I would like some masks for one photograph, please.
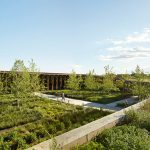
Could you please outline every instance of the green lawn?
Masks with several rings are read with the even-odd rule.
[[[79,91],[63,90],[53,90],[55,91],[51,91],[45,92],[43,93],[56,95],[56,93],[61,96],[61,95],[64,91],[66,97],[77,99],[84,100],[92,102],[102,103],[103,104],[107,104],[113,102],[118,101],[125,98],[125,96],[124,98],[120,92],[116,92],[109,94],[105,94],[99,91],[88,91],[82,90],[84,91]]]
[[[19,149],[24,149],[30,146],[50,138],[53,136],[61,134],[67,131],[80,126],[88,123],[109,114],[111,114],[107,112],[103,112],[102,110],[97,110],[90,108],[84,108],[79,106],[75,106],[68,104],[57,102],[42,98],[36,97],[31,97],[20,99],[20,107],[19,109],[16,103],[16,98],[11,95],[0,95],[0,106],[1,104],[0,111],[0,150]]]

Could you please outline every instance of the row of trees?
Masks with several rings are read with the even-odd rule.
[[[118,80],[116,80],[116,76],[114,72],[113,73],[113,68],[108,65],[104,67],[105,70],[105,74],[103,75],[102,80],[97,80],[100,78],[96,78],[94,71],[95,70],[89,71],[89,72],[85,78],[84,81],[81,76],[77,76],[74,70],[72,72],[69,77],[69,78],[66,83],[66,87],[67,89],[76,90],[84,89],[89,90],[100,90],[104,93],[106,93],[108,94],[115,91],[118,91],[125,92],[121,94],[123,94],[127,91],[130,91],[131,94],[136,95],[137,95],[140,100],[145,98],[149,96],[150,88],[150,84],[145,83],[145,77],[147,77],[147,76],[142,69],[138,66],[136,67],[135,71],[132,72],[132,75],[127,74],[120,76],[122,77]]]
[[[136,68],[134,72],[130,75],[127,74],[122,76],[121,80],[116,80],[116,76],[113,70],[114,69],[109,66],[105,66],[104,69],[105,69],[105,73],[102,78],[103,79],[97,78],[96,77],[94,71],[95,70],[89,71],[89,73],[84,78],[84,79],[80,76],[77,75],[73,70],[69,77],[69,78],[66,83],[66,88],[73,90],[78,90],[82,89],[91,90],[100,90],[104,93],[109,93],[120,90],[121,92],[126,90],[131,91],[132,95],[136,95],[140,98],[138,99],[143,99],[149,96],[150,86],[145,82],[145,78],[147,78],[147,76],[142,69],[138,66]],[[36,65],[33,60],[29,61],[29,66],[27,67],[22,60],[16,60],[6,81],[3,80],[3,76],[1,74],[0,79],[0,94],[3,93],[8,92],[8,91],[15,95],[15,97],[24,97],[31,94],[44,88],[39,76],[39,71],[36,66]],[[128,81],[127,85],[126,81]]]
[[[112,71],[112,67],[111,69],[110,66],[106,66],[105,69],[105,75],[103,77],[103,81],[98,78],[95,77],[95,75],[94,70],[90,71],[89,72],[83,81],[83,78],[81,76],[77,76],[77,75],[74,70],[69,76],[69,78],[66,83],[66,88],[73,90],[79,90],[85,88],[83,89],[90,90],[95,90],[104,89],[102,90],[106,93],[108,93],[113,90],[118,90],[118,89],[114,83],[115,75]]]
[[[39,75],[39,71],[36,66],[36,65],[33,60],[29,61],[29,67],[26,67],[23,61],[24,60],[16,60],[10,72],[9,77],[5,81],[3,75],[0,76],[0,93],[4,93],[8,92],[14,94],[15,97],[19,98],[28,96],[34,92],[38,91],[43,87],[40,80]]]

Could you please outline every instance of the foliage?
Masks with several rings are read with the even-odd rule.
[[[114,128],[105,130],[102,134],[97,137],[97,142],[101,142],[106,148],[106,149],[113,150],[121,150],[119,149],[126,150],[144,150],[149,149],[150,145],[150,137],[148,131],[144,130],[146,129],[141,129],[134,126],[130,126],[124,125],[123,126],[119,126]]]
[[[2,143],[0,143],[0,148],[3,147],[9,147],[13,146],[14,140],[15,139],[17,139],[15,141],[14,150],[17,146],[17,148],[21,147],[23,149],[28,146],[40,142],[49,138],[49,134],[55,136],[63,133],[74,128],[78,127],[82,125],[109,114],[108,112],[103,112],[102,110],[98,110],[90,108],[85,108],[78,106],[71,106],[73,105],[52,101],[48,99],[34,97],[29,96],[31,97],[22,98],[20,102],[21,108],[22,109],[18,109],[18,108],[15,103],[14,104],[16,98],[12,95],[1,95],[0,98],[0,105],[1,103],[0,112],[1,116],[0,117],[1,122],[0,123],[0,128],[2,132],[0,134],[0,139],[4,139]]]
[[[125,89],[124,88],[124,84],[125,86],[124,81],[125,80],[116,80],[115,83],[116,87],[121,90]]]
[[[113,102],[118,101],[124,98],[120,92],[113,92],[109,94],[105,93],[100,92],[102,91],[96,91],[98,90],[94,91],[82,90],[78,91],[66,90],[57,90],[53,91],[54,90],[46,92],[44,93],[49,94],[55,95],[57,92],[58,97],[59,96],[63,93],[65,93],[65,96],[69,98],[71,98],[85,100],[92,102],[94,102],[106,104]],[[125,95],[125,97],[129,97],[129,95]]]
[[[132,90],[133,94],[138,96],[139,100],[141,100],[147,98],[149,95],[149,90],[150,90],[148,86],[145,84],[144,85],[145,76],[143,71],[138,65],[135,70],[134,75],[135,79],[136,79],[132,88]]]
[[[76,71],[71,71],[73,72],[69,75],[69,78],[66,83],[66,87],[69,89],[74,90],[80,90],[81,88],[82,77],[81,76],[79,77],[78,78],[75,72]]]
[[[102,144],[97,142],[91,141],[90,143],[85,145],[79,146],[75,148],[72,149],[74,150],[106,150]]]
[[[12,68],[11,75],[11,76],[13,80],[11,86],[11,91],[15,96],[16,97],[23,97],[27,96],[30,92],[30,76],[28,70],[25,66],[23,61],[21,60],[16,60]]]
[[[124,125],[122,126],[118,126],[113,128],[107,129],[101,134],[97,136],[95,140],[94,140],[88,144],[81,146],[80,146],[74,150],[94,150],[92,149],[99,150],[136,150],[149,150],[150,144],[150,136],[148,131],[144,129],[141,129],[135,126],[128,125]]]
[[[86,77],[84,81],[85,89],[90,90],[97,90],[98,88],[98,83],[95,78],[94,75],[94,70],[91,71],[90,70]]]
[[[42,83],[41,83],[39,75],[39,71],[36,66],[36,65],[33,60],[32,58],[31,61],[29,63],[29,72],[31,73],[30,76],[30,87],[32,92],[36,92],[42,89],[43,91],[43,87],[44,88]]]
[[[104,67],[105,69],[105,74],[103,80],[103,90],[104,92],[109,94],[111,91],[117,91],[118,90],[113,81],[114,81],[115,75],[112,71],[112,67],[111,69],[109,65]]]
[[[128,106],[128,104],[124,102],[118,102],[117,105],[117,107],[121,107],[124,108]]]
[[[132,125],[142,128],[147,129],[149,132],[150,130],[150,113],[146,111],[141,110],[137,111],[131,110],[127,112],[126,113],[127,117],[126,118],[126,122],[131,124]]]
[[[29,95],[33,92],[39,91],[40,90],[42,86],[39,76],[38,70],[35,63],[34,63],[32,59],[29,63],[29,68],[27,68],[22,60],[16,60],[12,68],[11,73],[12,82],[11,87],[11,91],[15,96],[16,97],[25,97]]]
[[[142,107],[143,110],[150,112],[150,101],[146,101],[145,103],[144,101],[144,105]]]
[[[4,89],[2,78],[2,75],[0,75],[0,94],[2,94]]]
[[[57,144],[57,140],[54,138],[52,138],[52,145],[50,145],[50,148],[52,148],[52,150],[61,150],[60,146]]]

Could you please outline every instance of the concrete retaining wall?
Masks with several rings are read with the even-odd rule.
[[[104,130],[112,127],[119,123],[123,123],[122,122],[125,116],[125,111],[127,111],[131,109],[138,109],[142,106],[144,102],[148,101],[150,100],[146,100],[141,102],[140,102],[127,108],[123,109],[122,110],[109,115],[97,120],[80,127],[72,130],[56,137],[55,138],[57,143],[62,150],[70,150],[72,147],[83,144],[88,142]],[[50,150],[54,149],[52,148],[54,140],[50,139],[50,140],[45,141],[30,148],[28,150]]]

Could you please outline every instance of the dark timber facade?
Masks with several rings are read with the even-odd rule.
[[[65,83],[68,78],[69,78],[69,74],[65,73],[51,73],[39,72],[39,75],[45,86],[47,90],[60,90],[65,88]],[[10,81],[9,77],[8,79],[10,71],[0,71],[0,75],[3,75],[4,79],[7,83],[10,82],[12,82],[7,80],[9,79]],[[85,78],[86,74],[77,74],[77,76],[82,76],[83,80]],[[99,78],[101,76],[94,76]]]
[[[55,73],[44,73],[40,72],[40,77],[43,82],[44,80],[44,84],[48,91],[49,90],[59,90],[64,89],[66,80],[68,79],[69,75],[70,74]]]
[[[65,88],[65,83],[69,77],[69,74],[65,73],[51,73],[39,72],[39,75],[44,84],[46,88],[46,90],[60,90]],[[9,79],[9,75],[10,71],[0,71],[0,75],[3,75],[3,80],[5,80],[5,83],[9,85],[10,83],[11,82],[12,82],[10,78]],[[95,75],[96,80],[100,80],[103,79],[103,76]],[[125,84],[127,84],[127,86],[131,86],[129,85],[131,84],[136,81],[128,81],[126,80]],[[86,76],[86,74],[77,74],[77,76],[81,76],[84,79]],[[121,80],[123,79],[119,76],[121,75],[117,75],[116,79],[114,80]],[[150,85],[150,82],[144,82],[142,83]]]

